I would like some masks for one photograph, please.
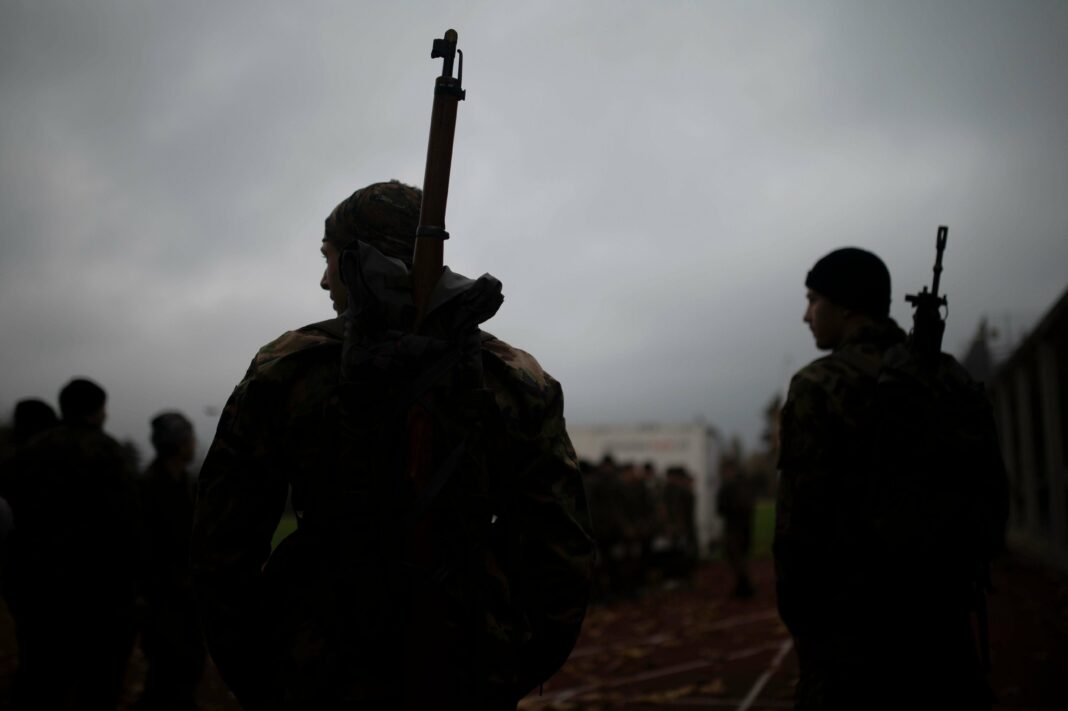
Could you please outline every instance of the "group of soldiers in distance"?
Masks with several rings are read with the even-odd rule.
[[[59,394],[60,416],[42,399],[25,399],[15,405],[11,426],[3,430],[0,476],[0,573],[4,597],[15,623],[19,662],[11,698],[13,709],[114,709],[121,697],[128,661],[138,637],[149,668],[136,709],[186,710],[195,708],[195,694],[206,660],[196,618],[189,572],[188,550],[195,498],[189,468],[196,447],[192,423],[176,411],[161,412],[150,420],[154,459],[140,472],[135,451],[105,434],[106,392],[93,381],[76,377]]]
[[[702,553],[697,532],[694,478],[684,466],[670,466],[660,472],[653,463],[617,462],[608,454],[596,463],[580,460],[598,552],[593,591],[594,599],[606,602],[635,596],[657,587],[691,583]],[[748,559],[752,548],[755,498],[752,483],[741,472],[736,461],[726,456],[720,463],[722,480],[716,494],[716,512],[722,522],[722,534],[705,553],[722,555],[732,574],[731,597],[750,598],[756,593],[748,573]]]
[[[660,476],[653,463],[617,462],[607,455],[599,463],[580,461],[598,548],[599,565],[594,583],[594,594],[598,598],[607,600],[635,595],[649,585],[667,581],[690,581],[696,566],[699,552],[695,516],[694,478],[683,466],[670,467]]]

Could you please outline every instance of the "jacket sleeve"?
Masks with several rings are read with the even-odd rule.
[[[594,560],[594,547],[586,495],[574,451],[566,431],[563,415],[563,396],[559,383],[542,373],[540,406],[527,409],[520,428],[509,437],[509,449],[515,459],[513,469],[519,474],[512,512],[519,534],[518,547],[519,555],[517,595],[526,617],[531,634],[519,650],[519,691],[521,696],[544,682],[563,665],[576,643],[589,599]]]
[[[829,450],[833,436],[828,426],[831,415],[827,393],[816,383],[798,374],[791,383],[789,393],[781,414],[779,467],[780,477],[776,502],[776,517],[773,547],[776,576],[777,600],[781,618],[793,634],[797,634],[819,602],[814,596],[811,582],[822,578],[821,568],[826,560],[828,513],[825,509],[831,500],[828,485]]]
[[[276,386],[256,380],[253,367],[232,394],[224,410],[215,438],[201,470],[191,544],[191,572],[205,638],[213,659],[227,685],[246,709],[273,708],[280,698],[267,658],[269,627],[260,579],[262,568],[270,554],[272,537],[284,508],[287,490],[286,479],[274,464],[280,401]]]

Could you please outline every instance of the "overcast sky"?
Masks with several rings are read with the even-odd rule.
[[[335,204],[361,185],[391,177],[421,184],[434,79],[442,63],[428,58],[432,40],[451,26],[459,32],[468,98],[459,108],[448,216],[447,263],[463,274],[492,273],[504,282],[505,304],[486,329],[535,355],[564,386],[568,422],[585,424],[704,420],[754,445],[762,429],[761,410],[798,368],[819,355],[803,322],[804,275],[816,259],[836,247],[855,244],[881,254],[894,276],[894,318],[911,321],[903,296],[930,281],[937,225],[950,226],[942,284],[950,299],[945,350],[961,355],[983,315],[1014,341],[1068,288],[1068,2],[1058,2],[514,2],[445,3],[59,2],[0,2],[0,417],[22,397],[40,396],[55,404],[58,389],[74,375],[88,375],[109,390],[110,432],[145,445],[150,416],[167,407],[192,414],[202,441],[210,440],[221,407],[259,346],[285,331],[330,316],[329,299],[319,290],[321,222]]]

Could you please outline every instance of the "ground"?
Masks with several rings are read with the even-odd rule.
[[[753,565],[758,593],[754,600],[734,601],[727,596],[730,582],[725,566],[717,562],[702,567],[693,587],[662,590],[633,600],[591,610],[578,645],[565,667],[538,692],[523,700],[520,709],[593,711],[615,709],[733,709],[737,711],[792,708],[793,687],[798,674],[792,642],[775,612],[771,562],[765,557]],[[1068,686],[1062,681],[1068,668],[1068,580],[1017,557],[1007,557],[997,563],[992,575],[998,592],[990,600],[992,666],[991,685],[998,697],[998,711],[1068,709]],[[929,708],[918,698],[916,709]]]
[[[728,599],[729,576],[722,562],[704,564],[692,585],[657,589],[637,598],[591,608],[579,642],[563,670],[521,703],[521,710],[586,711],[617,709],[732,709],[739,711],[789,708],[797,668],[792,645],[775,612],[771,563],[765,556],[753,564],[758,593],[753,600],[739,601]],[[997,593],[991,599],[992,685],[999,698],[998,710],[1068,709],[1068,685],[1063,682],[1068,666],[1068,580],[1019,558],[1006,556],[993,570]],[[17,659],[10,617],[0,608],[0,708],[6,707]],[[199,692],[203,711],[238,709],[210,665]],[[139,692],[144,675],[144,660],[138,650],[131,659],[122,709],[128,709]]]

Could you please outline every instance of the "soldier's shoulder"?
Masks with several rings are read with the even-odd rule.
[[[869,391],[876,381],[878,370],[878,360],[873,363],[857,362],[854,353],[835,352],[815,360],[798,371],[791,380],[783,415],[784,421],[795,419],[813,420],[831,413],[849,413],[865,406],[869,399]]]
[[[343,335],[343,327],[340,318],[317,323],[284,333],[259,349],[246,375],[246,380],[252,377],[285,379],[293,368],[299,368],[321,356],[334,361],[340,351]]]
[[[515,381],[532,390],[541,391],[556,386],[556,382],[542,367],[533,355],[506,342],[490,334],[484,334],[482,344],[484,361],[493,372]]]
[[[833,392],[843,387],[866,380],[874,381],[878,376],[882,361],[882,352],[865,344],[860,344],[841,349],[813,361],[798,371],[791,382],[791,389],[808,390],[815,388],[829,392]]]
[[[950,354],[941,353],[938,363],[939,378],[950,386],[958,388],[983,389],[982,383],[974,379],[964,366]]]
[[[791,394],[812,389],[831,390],[840,381],[851,376],[853,371],[849,365],[832,353],[817,359],[811,362],[796,372],[791,381],[790,388]]]
[[[484,334],[482,343],[483,361],[487,385],[494,391],[498,404],[505,410],[517,415],[526,415],[552,408],[561,397],[561,389],[559,383],[545,371],[533,355],[489,334]]]
[[[91,427],[61,423],[35,438],[24,450],[26,457],[32,461],[56,457],[95,460],[126,461],[126,450],[116,439],[98,427]]]
[[[71,423],[64,421],[35,437],[27,446],[25,450],[34,451],[48,450],[60,447],[90,446],[100,448],[117,448],[121,446],[116,440],[100,428]]]

